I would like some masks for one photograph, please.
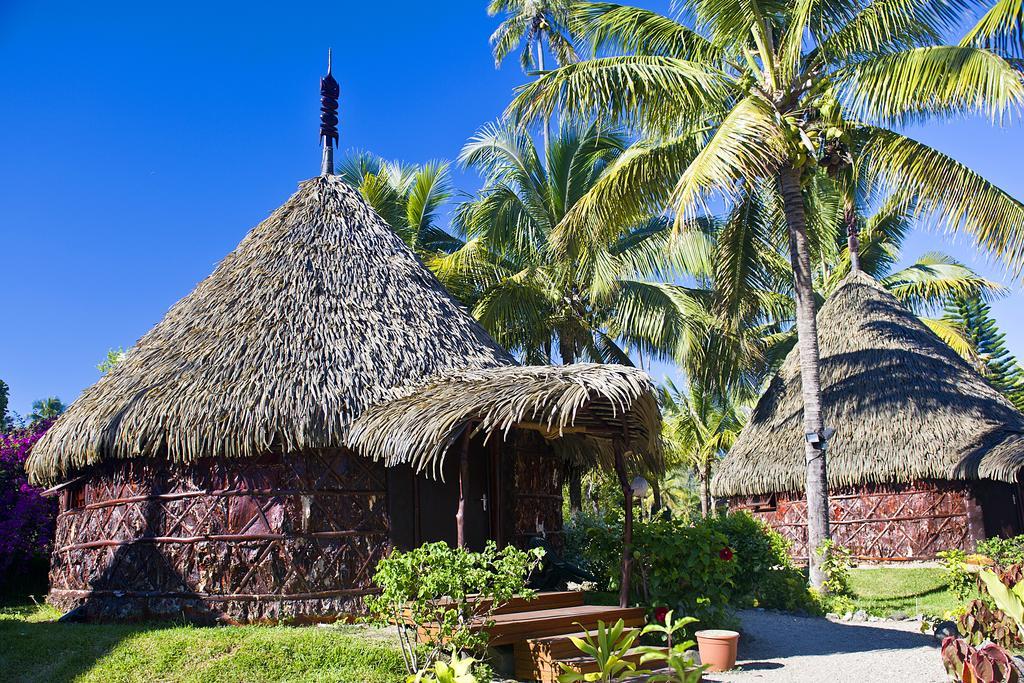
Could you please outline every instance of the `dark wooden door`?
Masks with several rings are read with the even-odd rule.
[[[392,542],[400,548],[409,548],[425,543],[444,540],[453,548],[457,541],[456,517],[459,494],[459,466],[460,454],[457,445],[447,453],[442,470],[443,478],[431,478],[424,475],[414,476],[409,468],[404,465],[389,469],[389,513],[391,518]],[[501,528],[492,522],[499,512],[495,505],[495,492],[499,490],[496,481],[496,473],[492,467],[491,448],[474,438],[468,453],[469,475],[466,488],[465,535],[468,548],[479,551],[492,536],[492,528]]]

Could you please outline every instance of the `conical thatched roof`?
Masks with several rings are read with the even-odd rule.
[[[1024,416],[888,292],[866,274],[851,274],[818,311],[824,424],[837,430],[827,450],[829,487],[879,483],[896,483],[924,479],[994,479],[1014,482],[1024,463]],[[794,349],[759,401],[748,424],[716,474],[713,487],[718,497],[803,490],[805,480],[802,411],[798,351]]]
[[[206,280],[176,305],[105,377],[84,392],[34,447],[26,467],[35,483],[54,483],[81,469],[109,459],[151,457],[187,462],[209,457],[251,457],[269,453],[347,447],[389,463],[438,464],[453,439],[467,427],[508,430],[511,421],[564,442],[561,451],[586,451],[589,462],[599,461],[613,440],[608,431],[626,426],[623,444],[649,467],[657,464],[660,418],[650,377],[634,368],[581,365],[522,369],[462,308],[361,196],[337,177],[328,175],[306,181],[282,207],[251,231]],[[356,439],[348,439],[354,419],[366,413]]]
[[[512,365],[514,360],[457,304],[387,224],[340,177],[326,176],[306,181],[287,202],[253,230],[194,291],[175,305],[108,375],[86,390],[36,445],[27,467],[35,481],[50,482],[103,459],[154,456],[186,461],[208,456],[246,457],[277,449],[289,451],[341,445],[348,423],[369,406],[401,394],[406,387],[450,371]]]

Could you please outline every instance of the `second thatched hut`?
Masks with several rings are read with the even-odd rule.
[[[824,421],[836,431],[827,452],[832,538],[863,558],[885,560],[933,559],[940,550],[952,548],[971,550],[979,538],[1020,533],[1024,527],[1024,502],[1021,485],[1024,462],[1024,416],[875,280],[862,273],[851,274],[825,303],[818,315]],[[746,509],[773,526],[792,542],[794,557],[807,557],[803,424],[798,350],[794,349],[759,401],[748,423],[712,483],[715,496],[727,498],[731,508]]]

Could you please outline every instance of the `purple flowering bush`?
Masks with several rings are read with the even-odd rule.
[[[32,447],[53,423],[53,419],[39,421],[31,426],[0,434],[0,584],[5,584],[4,577],[28,570],[29,565],[38,566],[38,560],[48,558],[55,525],[55,501],[41,497],[41,489],[29,485],[24,465]]]

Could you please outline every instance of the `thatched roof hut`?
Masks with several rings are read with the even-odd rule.
[[[658,465],[660,419],[653,386],[646,374],[632,368],[585,365],[525,368],[499,347],[354,189],[330,173],[304,182],[288,201],[249,233],[218,267],[146,334],[106,376],[86,390],[36,445],[27,464],[33,482],[52,485],[61,498],[50,598],[61,607],[87,604],[95,615],[213,614],[241,621],[279,617],[322,618],[357,609],[377,558],[392,546],[454,537],[456,505],[467,510],[457,540],[523,543],[530,534],[558,535],[561,528],[561,464],[567,456],[602,463],[613,453]],[[461,456],[445,459],[458,442]]]
[[[103,379],[86,389],[35,448],[27,465],[35,483],[53,483],[84,467],[112,459],[158,457],[185,463],[208,457],[254,457],[272,450],[288,452],[345,446],[352,421],[372,406],[381,406],[391,399],[412,395],[423,408],[444,410],[453,398],[460,399],[463,420],[433,437],[449,442],[454,428],[494,410],[492,396],[481,404],[476,400],[497,389],[500,406],[515,405],[516,416],[504,415],[503,428],[524,420],[547,422],[552,408],[556,425],[564,429],[591,400],[604,395],[612,416],[628,413],[636,400],[646,397],[641,421],[656,419],[647,375],[628,368],[607,369],[596,365],[523,369],[459,305],[404,243],[352,188],[334,175],[307,180],[287,202],[250,232],[196,289],[171,308],[162,321],[146,334]],[[429,396],[431,382],[469,382],[453,396]],[[382,438],[400,436],[391,423],[374,423]],[[565,390],[576,391],[560,415],[557,409]],[[420,415],[403,425],[410,429],[425,426]],[[422,448],[438,453],[438,443],[422,443]],[[522,382],[532,378],[533,401]],[[493,375],[482,370],[516,367]]]
[[[991,481],[1016,485],[1024,462],[1024,416],[875,280],[857,272],[848,277],[820,309],[818,319],[824,423],[836,430],[827,450],[829,487],[835,492],[900,490],[926,482]],[[755,407],[748,424],[721,465],[713,483],[714,494],[751,507],[777,507],[784,499],[798,501],[804,486],[803,422],[798,349],[793,349]]]
[[[54,482],[81,468],[110,459],[159,457],[185,463],[206,457],[252,457],[276,448],[285,452],[342,446],[351,421],[369,407],[403,394],[424,381],[448,373],[514,365],[514,361],[447,292],[402,241],[353,189],[335,175],[306,180],[286,203],[251,231],[196,289],[176,304],[98,383],[86,389],[35,448],[27,466],[36,482]]]

